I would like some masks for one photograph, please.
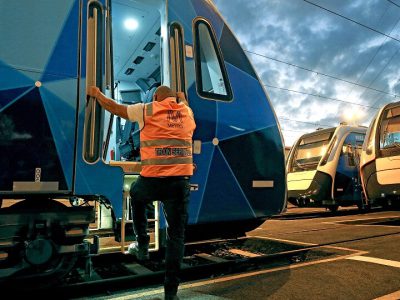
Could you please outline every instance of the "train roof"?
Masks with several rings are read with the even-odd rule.
[[[295,144],[296,145],[301,140],[305,138],[320,135],[322,135],[326,133],[331,133],[336,132],[336,134],[342,134],[349,131],[353,130],[357,130],[366,131],[367,127],[366,126],[358,125],[350,125],[343,123],[342,123],[336,127],[332,127],[323,129],[318,129],[315,131],[308,133],[302,135]]]
[[[388,104],[384,106],[382,111],[386,109],[387,109],[395,107],[400,106],[400,101],[396,101],[398,102],[393,102]]]

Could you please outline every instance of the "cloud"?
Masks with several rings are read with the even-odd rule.
[[[247,53],[268,92],[282,126],[286,145],[291,145],[302,133],[314,131],[318,127],[336,126],[342,121],[345,109],[359,110],[366,114],[360,122],[367,125],[377,111],[375,107],[379,107],[399,99],[388,94],[400,94],[400,42],[378,33],[303,1],[259,0],[248,1],[236,0],[214,0],[217,7],[237,36],[243,48],[257,54]],[[360,23],[396,38],[400,39],[400,9],[386,1],[374,0],[362,0],[342,2],[323,0],[312,0],[317,4]],[[282,63],[272,59],[287,62]],[[382,93],[373,89],[387,92]],[[352,105],[346,102],[358,104]]]

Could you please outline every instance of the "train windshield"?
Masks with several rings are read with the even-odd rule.
[[[320,133],[312,134],[305,136],[299,141],[296,147],[293,157],[291,165],[291,172],[296,172],[314,170],[316,169],[321,159],[327,151],[328,145],[333,135],[333,131],[326,132],[325,131]]]
[[[380,135],[380,148],[383,149],[396,148],[400,148],[400,105],[389,109],[385,111],[381,126]]]

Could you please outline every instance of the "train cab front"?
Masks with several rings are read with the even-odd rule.
[[[386,106],[377,117],[377,121],[372,131],[368,136],[366,151],[363,151],[362,156],[363,165],[361,167],[361,175],[363,179],[364,190],[371,206],[382,206],[388,208],[392,206],[400,206],[400,101]]]
[[[306,206],[322,206],[326,204],[327,199],[331,199],[332,177],[328,174],[319,170],[318,167],[322,161],[326,156],[328,145],[332,135],[331,131],[322,130],[320,132],[304,135],[298,140],[291,152],[287,164],[287,175],[288,201],[292,204],[299,207]]]

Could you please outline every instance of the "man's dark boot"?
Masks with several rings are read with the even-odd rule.
[[[179,297],[177,296],[178,288],[177,286],[168,284],[165,284],[164,286],[164,290],[165,300],[179,300]]]
[[[136,260],[142,261],[149,260],[149,243],[139,243],[136,241],[129,245],[128,250],[129,254],[133,255],[138,259]]]

